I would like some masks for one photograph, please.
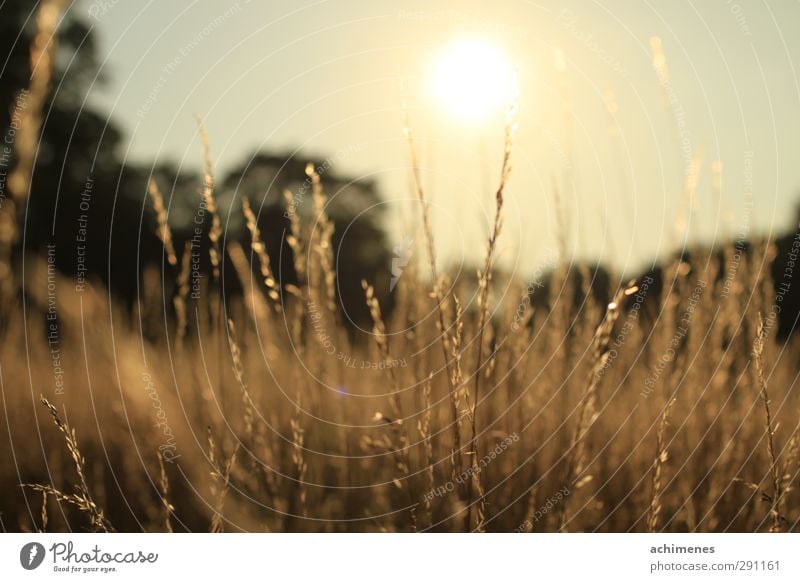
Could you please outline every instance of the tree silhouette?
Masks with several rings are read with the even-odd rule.
[[[155,217],[147,197],[147,182],[154,176],[163,191],[178,254],[195,234],[193,221],[200,199],[201,177],[166,165],[152,167],[123,164],[119,153],[123,137],[116,123],[89,106],[88,94],[104,83],[93,30],[72,7],[60,22],[52,94],[45,109],[37,158],[26,208],[19,209],[23,235],[16,253],[44,252],[46,245],[55,245],[55,266],[78,282],[102,281],[132,309],[138,300],[142,273],[148,264],[162,269],[166,311],[172,309],[169,297],[175,282],[174,268],[165,268],[163,250],[155,232]],[[384,208],[375,182],[345,179],[323,162],[320,176],[330,199],[326,209],[334,224],[333,244],[338,278],[337,298],[346,322],[362,324],[369,320],[361,283],[364,278],[373,285],[386,310],[390,308],[389,277],[391,254],[384,229]],[[292,255],[286,240],[288,229],[282,192],[287,189],[298,195],[298,210],[307,224],[313,222],[311,196],[305,171],[308,160],[295,155],[274,155],[256,151],[245,163],[219,180],[216,193],[226,229],[224,239],[249,243],[241,211],[241,196],[247,196],[258,215],[267,249],[281,284],[297,282]],[[34,31],[36,5],[23,0],[8,0],[0,5],[0,44],[7,58],[0,73],[0,99],[10,106],[29,80],[29,50]],[[201,273],[208,274],[208,227],[205,221],[199,248]],[[235,294],[241,290],[233,269],[225,269],[224,293]],[[0,125],[7,133],[12,123],[12,106],[0,112]]]
[[[105,272],[118,179],[122,169],[118,151],[122,136],[117,126],[103,115],[87,106],[88,93],[106,80],[100,72],[97,48],[92,30],[74,8],[65,13],[58,29],[58,40],[51,94],[45,107],[35,166],[26,207],[19,209],[24,235],[17,252],[39,251],[47,244],[55,244],[56,265],[65,273],[75,275],[85,269],[106,280]],[[0,6],[0,45],[6,58],[0,77],[0,99],[9,106],[3,110],[0,122],[4,135],[8,136],[14,122],[16,96],[27,87],[30,75],[30,44],[34,32],[37,4],[21,0],[8,0]],[[130,215],[130,200],[119,201],[116,211]]]

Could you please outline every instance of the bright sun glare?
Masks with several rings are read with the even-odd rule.
[[[476,39],[459,41],[447,48],[440,58],[435,68],[433,82],[436,95],[447,109],[464,120],[476,121],[482,119],[495,110],[508,106],[513,96],[515,79],[513,70],[509,62],[497,48],[487,41]]]

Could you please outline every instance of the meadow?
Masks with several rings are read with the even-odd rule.
[[[492,272],[492,259],[476,282],[424,275],[424,263],[410,262],[397,282],[395,308],[385,316],[371,286],[364,282],[364,298],[372,317],[371,329],[349,332],[336,305],[336,280],[322,185],[315,179],[316,222],[307,225],[296,216],[288,241],[295,253],[300,284],[279,290],[250,207],[244,206],[252,238],[247,252],[234,242],[215,252],[229,254],[246,293],[223,303],[211,277],[199,299],[189,298],[188,253],[176,257],[163,222],[160,232],[166,243],[165,269],[174,263],[178,284],[162,285],[161,272],[145,272],[140,301],[132,315],[94,286],[77,286],[40,257],[26,261],[26,301],[10,311],[1,351],[4,415],[3,526],[10,530],[285,531],[781,531],[797,529],[798,417],[796,340],[775,341],[776,289],[768,273],[775,249],[763,242],[742,253],[734,246],[665,265],[661,289],[654,289],[652,275],[628,282],[613,281],[611,304],[596,301],[587,270],[564,263],[556,267],[546,287]],[[547,293],[545,309],[532,305],[532,292]],[[205,197],[213,197],[213,177],[206,175]],[[164,316],[173,302],[178,319]]]

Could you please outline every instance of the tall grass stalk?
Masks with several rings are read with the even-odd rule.
[[[497,242],[502,229],[502,216],[505,190],[511,170],[511,155],[515,125],[515,111],[516,103],[512,103],[507,116],[500,179],[495,195],[495,214],[483,267],[478,280],[478,303],[479,317],[477,327],[477,352],[472,409],[470,415],[471,434],[469,448],[469,452],[473,470],[468,490],[466,523],[468,528],[472,527],[472,514],[473,486],[479,493],[479,505],[477,510],[476,531],[484,531],[485,503],[480,482],[481,476],[478,466],[477,419],[477,408],[481,399],[480,388],[481,379],[484,373],[484,334],[489,316],[489,294]]]

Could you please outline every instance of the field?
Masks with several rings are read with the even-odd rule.
[[[141,302],[132,316],[90,285],[82,289],[37,258],[26,264],[28,301],[13,310],[2,346],[3,416],[3,526],[11,530],[300,531],[781,531],[796,529],[798,452],[795,345],[774,342],[775,288],[766,273],[771,247],[759,244],[746,254],[731,245],[722,252],[667,265],[657,294],[651,276],[617,286],[612,304],[600,304],[586,286],[582,294],[565,266],[556,268],[547,288],[536,281],[479,277],[477,287],[440,277],[436,286],[411,262],[399,279],[395,309],[385,318],[370,286],[364,291],[374,328],[349,334],[335,305],[335,281],[323,213],[314,231],[299,224],[291,243],[306,262],[297,269],[308,276],[281,299],[257,237],[251,255],[235,245],[227,248],[247,291],[242,299],[221,306],[212,283],[196,301],[179,285],[174,296],[186,315],[175,323],[164,316],[170,295],[163,290],[158,272],[145,276]],[[531,296],[546,292],[549,309],[532,308]],[[158,339],[144,340],[144,329],[159,330]],[[264,277],[251,276],[249,257]]]

